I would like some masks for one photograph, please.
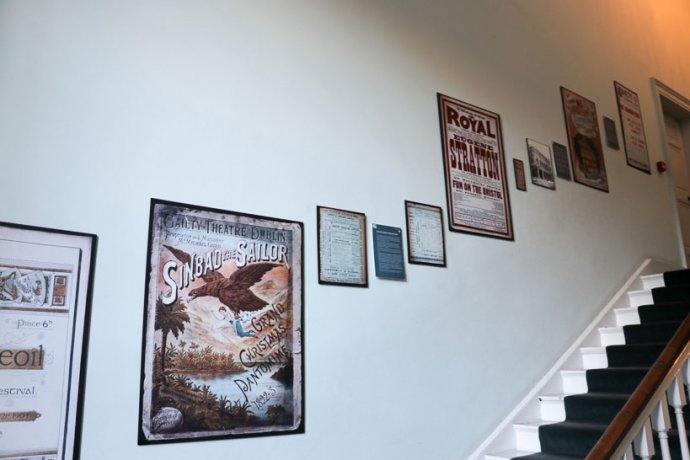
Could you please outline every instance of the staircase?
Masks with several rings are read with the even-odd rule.
[[[523,402],[470,458],[480,460],[569,460],[585,458],[646,374],[690,311],[690,270],[673,271],[655,275],[643,274],[651,268],[648,260],[628,282],[571,349]],[[671,428],[669,432],[672,459],[681,458],[677,430]]]

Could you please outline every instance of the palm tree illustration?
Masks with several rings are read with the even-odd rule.
[[[155,330],[161,330],[162,334],[161,356],[160,365],[161,376],[165,375],[165,367],[166,351],[168,334],[172,333],[176,339],[185,329],[185,323],[189,322],[190,318],[186,311],[187,306],[180,298],[168,307],[164,305],[161,298],[157,298],[156,307]]]

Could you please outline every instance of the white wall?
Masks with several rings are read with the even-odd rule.
[[[664,158],[649,78],[654,76],[685,95],[690,96],[689,29],[690,7],[684,0],[348,1],[62,1],[0,0],[0,151],[2,166],[0,220],[97,233],[99,244],[88,369],[83,459],[207,458],[364,459],[464,459],[573,340],[644,257],[680,260],[667,175],[647,175],[627,166],[623,152],[605,149],[610,194],[558,179],[555,192],[528,184],[528,193],[515,190],[511,166],[509,180],[516,239],[511,242],[447,232],[448,269],[407,265],[408,282],[381,281],[372,276],[368,290],[317,285],[315,206],[324,205],[366,212],[369,222],[404,227],[403,200],[408,199],[445,206],[436,91],[501,113],[508,165],[514,157],[526,160],[525,138],[566,143],[559,88],[562,84],[596,102],[599,115],[618,119],[612,80],[616,79],[640,95],[652,163]],[[150,197],[154,197],[305,222],[306,431],[304,435],[138,447],[136,442],[148,212]]]

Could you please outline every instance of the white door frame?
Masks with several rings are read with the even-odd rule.
[[[690,125],[690,100],[655,78],[651,78],[652,86],[657,113],[657,120],[663,142],[662,149],[664,156],[664,160],[668,165],[670,156],[666,132],[664,118],[665,115],[678,119],[682,125]],[[669,194],[675,214],[675,220],[678,250],[680,254],[680,259],[683,266],[687,267],[685,248],[679,215],[678,204],[676,197],[674,180],[667,180],[668,186]],[[671,175],[674,171],[670,171]]]

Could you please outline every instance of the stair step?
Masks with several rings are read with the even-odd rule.
[[[666,272],[663,275],[665,286],[680,285],[686,285],[690,284],[690,270],[686,269],[677,270]]]
[[[516,437],[516,448],[521,451],[536,452],[542,451],[539,436],[539,427],[544,425],[545,421],[529,421],[525,422],[514,423],[513,427]]]
[[[647,304],[652,304],[654,301],[652,293],[652,290],[646,290],[628,291],[628,302],[630,307],[636,307]]]
[[[625,344],[625,337],[624,330],[622,326],[613,326],[609,327],[601,327],[598,329],[600,338],[601,345],[604,347],[611,345],[620,345]]]
[[[587,388],[593,392],[609,392],[630,393],[634,391],[648,371],[648,367],[609,367],[604,369],[594,369],[586,371],[585,379]]]
[[[661,287],[665,286],[664,275],[662,274],[654,274],[652,275],[647,275],[641,276],[641,280],[643,284],[643,288],[646,290],[650,290],[657,287]]]
[[[591,369],[606,368],[608,365],[607,349],[603,347],[581,347],[580,352],[584,369]]]
[[[534,452],[527,451],[511,450],[506,451],[498,452],[485,455],[485,460],[510,460],[514,458],[533,454]]]
[[[680,321],[669,321],[665,322],[643,323],[639,325],[628,325],[623,327],[624,339],[625,344],[663,343],[668,342],[676,332],[681,323]]]
[[[540,428],[540,445],[545,453],[564,455],[577,456],[584,458],[602,435],[607,427],[606,423],[591,423],[575,421],[566,421],[554,424],[545,425]]]
[[[561,370],[560,373],[563,392],[569,394],[576,394],[588,392],[587,375],[585,370]]]
[[[665,346],[664,342],[655,344],[641,344],[619,345],[610,346],[605,349],[608,363],[613,367],[630,367],[651,366],[658,357]]]
[[[618,326],[622,326],[634,324],[640,324],[640,317],[637,307],[626,307],[622,308],[618,308],[614,309],[615,319],[616,317],[616,323]]]
[[[690,301],[690,286],[682,285],[675,285],[671,286],[654,288],[651,292],[653,300],[652,303],[658,303],[682,301]]]
[[[666,303],[639,306],[638,315],[642,323],[651,323],[671,321],[683,321],[690,312],[690,302],[670,302]]]
[[[528,454],[527,456],[515,457],[514,456],[514,460],[582,460],[582,457],[577,457],[561,455],[557,455],[544,453],[535,453],[533,454]]]
[[[570,395],[564,399],[564,406],[567,416],[567,420],[574,420],[609,424],[627,401],[630,395],[623,393],[598,393],[590,392],[585,394],[575,395]]]

